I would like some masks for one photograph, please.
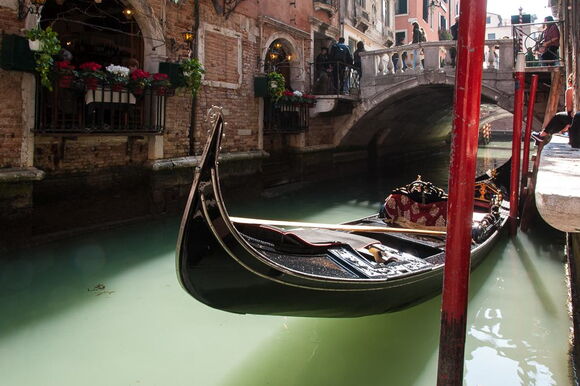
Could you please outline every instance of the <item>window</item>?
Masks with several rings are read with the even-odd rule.
[[[408,5],[407,0],[397,0],[396,3],[396,14],[398,15],[403,14],[407,14],[408,12]]]
[[[442,15],[440,15],[440,29],[443,30],[447,30],[447,25],[446,18]]]
[[[486,24],[491,24],[491,18],[492,17],[488,16],[486,18]]]
[[[423,16],[422,16],[424,21],[427,22],[429,21],[429,0],[423,0]]]
[[[494,33],[489,33],[487,38],[489,39],[487,40],[492,40],[496,39],[496,34]]]
[[[348,39],[348,46],[352,54],[356,49],[357,40],[356,42],[356,40],[350,37]]]
[[[406,36],[407,32],[405,31],[399,31],[395,33],[395,41],[397,46],[405,44]]]
[[[359,6],[363,8],[366,8],[366,0],[356,0],[355,3],[358,7]]]

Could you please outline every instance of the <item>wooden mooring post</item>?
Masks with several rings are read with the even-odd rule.
[[[533,120],[533,116],[535,103],[538,84],[538,75],[534,74],[531,78],[530,92],[528,100],[528,105],[526,125],[524,136],[522,167],[521,186],[520,196],[524,199],[525,192],[524,191],[527,187],[529,175],[529,162],[530,142]]]
[[[522,125],[525,79],[525,57],[523,53],[518,53],[514,75],[515,83],[514,109],[513,118],[512,153],[512,165],[510,179],[510,212],[509,216],[510,226],[510,234],[514,237],[517,233],[519,205],[519,197],[520,167],[521,163],[520,160]]]
[[[441,315],[441,325],[437,382],[439,386],[462,385],[464,358],[466,322],[470,265],[470,246],[474,196],[473,189],[477,156],[482,72],[481,58],[484,54],[484,41],[486,14],[486,0],[473,0],[461,4],[461,14],[457,47],[457,63],[454,102],[453,137],[450,168],[446,254]]]

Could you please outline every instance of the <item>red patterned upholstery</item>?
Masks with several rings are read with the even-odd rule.
[[[391,220],[397,221],[402,218],[413,223],[423,226],[433,226],[442,227],[446,226],[447,205],[447,201],[441,201],[433,203],[425,204],[418,203],[412,200],[403,194],[391,194],[386,198],[384,206],[386,217]]]

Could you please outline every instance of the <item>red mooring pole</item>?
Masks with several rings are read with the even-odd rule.
[[[510,213],[509,217],[510,223],[510,233],[513,237],[517,234],[519,203],[520,160],[522,123],[525,80],[525,58],[523,53],[518,53],[514,75],[515,83],[514,109],[513,118],[512,153],[512,163],[510,179]]]
[[[535,103],[537,89],[538,83],[538,74],[533,74],[531,80],[530,93],[528,103],[527,117],[525,130],[524,137],[523,156],[522,163],[522,170],[521,183],[520,196],[523,196],[523,191],[527,184],[527,177],[529,169],[529,162],[530,140],[532,128],[534,107]]]
[[[470,252],[474,194],[474,183],[478,144],[478,135],[482,78],[482,59],[484,55],[484,41],[486,14],[486,0],[473,0],[461,3],[459,34],[457,45],[457,62],[454,106],[453,135],[450,166],[446,255],[441,316],[441,325],[437,382],[438,386],[462,385],[468,292],[470,264]]]

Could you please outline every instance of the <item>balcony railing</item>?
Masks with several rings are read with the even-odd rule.
[[[314,0],[313,2],[315,11],[316,10],[322,10],[327,12],[331,16],[335,14],[338,9],[338,0]]]
[[[555,67],[563,66],[564,60],[560,54],[559,50],[549,50],[544,46],[545,40],[544,34],[548,29],[553,28],[558,29],[561,39],[564,25],[562,21],[556,22],[518,24],[512,26],[514,41],[514,58],[517,58],[517,53],[524,52],[526,59],[526,68],[530,71],[545,71]],[[547,28],[543,29],[544,25]]]
[[[457,52],[456,47],[457,41],[439,41],[435,42],[427,42],[404,45],[373,51],[361,53],[362,65],[364,75],[372,77],[385,75],[390,76],[419,74],[425,71],[454,71]],[[486,40],[484,56],[481,66],[487,71],[509,72],[513,71],[513,41],[509,38],[499,40]]]
[[[309,105],[302,103],[298,104],[284,103],[275,103],[269,98],[265,98],[264,103],[265,110],[264,119],[264,133],[300,133],[308,130],[309,126]]]
[[[321,62],[317,63],[313,63],[311,73],[313,74],[312,87],[310,93],[314,95],[351,95],[358,96],[360,89],[360,85],[361,69],[354,66],[338,62]]]
[[[40,86],[37,87],[36,102],[35,133],[71,134],[84,134],[88,133],[103,134],[157,134],[163,132],[165,124],[166,97],[161,90],[145,89],[141,92],[132,92],[126,89],[115,91],[107,86],[99,86],[94,90],[87,90],[81,85],[74,85],[69,88],[62,88],[55,84],[52,91]]]

